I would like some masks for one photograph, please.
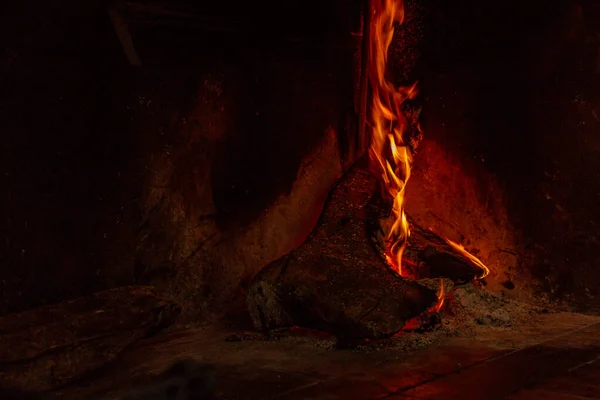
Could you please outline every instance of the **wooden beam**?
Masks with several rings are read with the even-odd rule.
[[[141,61],[134,47],[133,40],[130,34],[128,25],[121,12],[122,4],[117,4],[109,8],[108,12],[114,28],[126,56],[131,66],[140,67],[141,65]]]
[[[246,293],[247,305],[256,328],[263,333],[296,325],[331,332],[343,343],[363,338],[378,339],[389,337],[402,329],[407,321],[423,313],[437,302],[437,296],[434,291],[416,281],[404,279],[390,269],[376,253],[367,236],[368,203],[376,187],[376,178],[365,168],[366,160],[359,160],[342,179],[332,193],[319,222],[309,237],[300,247],[264,268],[251,282]]]

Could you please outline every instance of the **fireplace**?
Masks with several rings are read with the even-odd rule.
[[[164,2],[140,1],[38,6],[33,10],[10,8],[5,37],[11,37],[5,51],[3,112],[8,132],[3,150],[5,234],[1,252],[0,383],[76,399],[146,383],[179,358],[200,357],[215,365],[217,398],[483,398],[533,398],[549,393],[595,398],[590,383],[600,357],[598,200],[600,9],[593,1],[561,1],[551,8],[542,1],[489,3],[467,0],[452,4],[439,0],[339,0],[328,2],[293,2],[287,7],[243,3],[199,4],[184,0]],[[479,382],[468,394],[457,391],[471,379]],[[552,356],[563,361],[549,366]]]

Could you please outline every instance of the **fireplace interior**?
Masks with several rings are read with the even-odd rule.
[[[600,399],[600,6],[591,0],[517,1],[370,0],[294,1],[284,5],[150,0],[82,2],[7,4],[1,23],[4,40],[2,64],[2,241],[0,245],[0,386],[10,398],[367,399]]]

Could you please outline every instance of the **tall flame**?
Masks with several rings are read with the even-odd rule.
[[[402,24],[404,17],[404,7],[403,0],[372,0],[372,22],[370,28],[370,49],[368,70],[372,93],[371,117],[372,135],[369,156],[372,170],[380,176],[386,195],[393,200],[392,210],[394,221],[386,237],[386,259],[389,265],[402,275],[402,258],[410,233],[409,225],[404,210],[405,189],[411,172],[411,152],[404,137],[409,125],[401,107],[405,100],[414,98],[417,94],[416,83],[410,86],[395,87],[386,77],[386,69],[388,61],[388,51],[394,35],[394,23]],[[479,259],[468,252],[461,245],[446,239],[449,244],[473,263],[482,269],[481,279],[489,274],[489,270]],[[443,303],[443,296],[439,301],[440,308]]]
[[[373,0],[373,17],[370,34],[370,51],[368,69],[372,92],[371,118],[372,134],[369,156],[372,168],[382,179],[385,192],[393,201],[392,211],[395,218],[394,222],[386,237],[386,261],[402,275],[401,260],[410,233],[408,224],[404,211],[404,199],[406,183],[410,177],[411,155],[404,138],[408,123],[401,109],[402,103],[407,99],[412,99],[417,93],[416,84],[406,87],[396,87],[386,79],[386,68],[388,60],[388,50],[394,34],[394,23],[402,23],[404,18],[404,9],[402,0]]]

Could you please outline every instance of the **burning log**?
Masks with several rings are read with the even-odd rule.
[[[416,281],[401,278],[409,277],[414,279],[444,277],[460,283],[483,277],[489,272],[484,264],[457,244],[425,230],[409,219],[404,210],[406,184],[410,177],[413,144],[408,133],[421,133],[417,122],[403,111],[407,100],[414,99],[417,94],[416,85],[399,88],[385,77],[388,58],[387,51],[394,35],[394,22],[402,23],[404,12],[402,0],[373,1],[369,24],[367,69],[372,95],[371,115],[370,168],[379,176],[382,194],[371,199],[377,185],[375,179],[362,164],[356,164],[346,175],[335,190],[316,228],[304,244],[294,251],[269,265],[254,278],[248,289],[247,303],[255,325],[261,331],[295,325],[332,332],[344,340],[385,338],[401,330],[406,321],[421,314],[438,301],[436,294]],[[382,257],[374,257],[377,253],[369,245],[369,236]],[[387,205],[382,198],[390,199]]]
[[[406,258],[406,264],[411,263],[414,279],[421,279],[425,277],[434,278],[449,278],[457,284],[461,284],[482,278],[489,272],[485,266],[478,260],[468,253],[460,246],[442,238],[434,233],[421,227],[409,218],[409,222],[411,227],[411,236],[404,254]]]
[[[88,297],[63,302],[16,314],[11,314],[0,317],[0,376],[3,385],[22,387],[37,391],[54,389],[72,381],[110,362],[127,346],[172,324],[180,312],[179,306],[174,303],[160,299],[151,287],[126,287],[97,293]]]
[[[386,338],[401,330],[407,320],[419,315],[435,304],[438,299],[435,292],[413,281],[404,279],[391,269],[379,258],[368,240],[366,225],[368,214],[367,204],[376,188],[376,180],[360,161],[345,176],[334,190],[317,226],[308,239],[297,249],[264,268],[250,283],[247,293],[247,304],[256,328],[263,332],[294,325],[331,332],[343,340]]]
[[[485,265],[459,245],[425,230],[409,219],[404,207],[404,201],[406,186],[411,174],[412,152],[420,140],[421,133],[418,121],[418,111],[405,112],[411,108],[407,102],[415,97],[418,91],[415,85],[399,87],[385,77],[388,60],[388,50],[394,35],[394,23],[402,24],[404,17],[404,0],[383,0],[372,2],[373,19],[371,25],[369,69],[373,100],[371,107],[372,136],[369,151],[370,167],[379,177],[382,195],[375,197],[370,208],[376,214],[371,219],[371,232],[374,232],[374,242],[386,261],[403,276],[408,276],[416,279],[438,277],[447,277],[459,282],[464,282],[483,277],[489,272]],[[383,198],[388,199],[382,208],[379,204],[384,203]]]
[[[267,266],[250,283],[247,293],[247,304],[256,328],[263,332],[294,325],[331,332],[340,338],[349,340],[361,338],[378,339],[388,337],[402,329],[407,321],[431,308],[437,301],[436,291],[428,288],[417,281],[403,278],[385,263],[383,227],[392,218],[389,205],[385,206],[378,195],[373,195],[377,188],[376,179],[361,160],[345,175],[332,193],[319,222],[309,238],[297,249]],[[421,227],[410,219],[411,235],[404,253],[402,275],[419,280],[427,278],[447,278],[456,283],[464,283],[481,277],[487,271],[481,262],[451,242]],[[376,250],[369,244],[369,237]]]
[[[453,242],[443,238],[431,231],[421,227],[407,214],[407,220],[410,227],[410,235],[403,256],[402,275],[410,277],[417,280],[429,278],[447,278],[458,284],[469,282],[484,277],[489,270],[480,261]],[[368,233],[371,240],[381,257],[385,260],[385,233],[396,217],[390,212],[392,204],[386,204],[379,195],[375,195],[369,204]]]

